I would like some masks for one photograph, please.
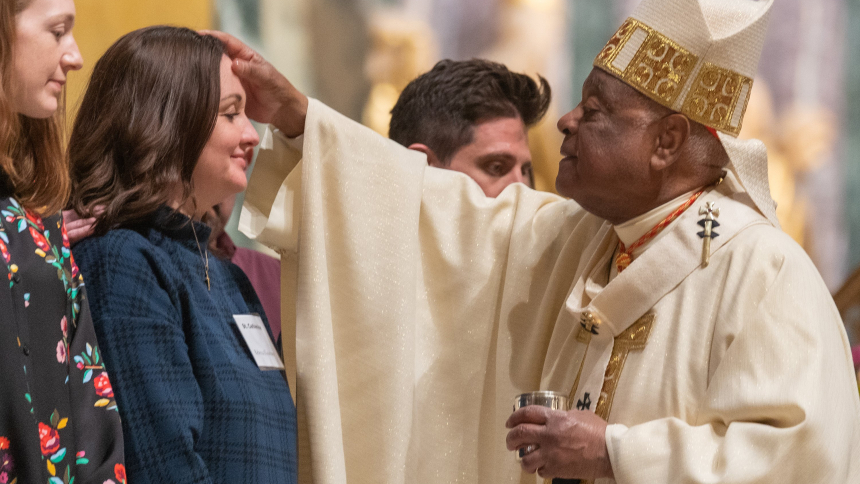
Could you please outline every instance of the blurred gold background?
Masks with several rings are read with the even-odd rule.
[[[96,62],[112,43],[128,32],[150,25],[169,24],[199,29],[211,28],[214,14],[211,0],[156,0],[134,1],[100,0],[75,0],[77,15],[74,33],[84,60],[83,70],[70,74],[67,86],[67,110],[69,121],[72,121],[79,101],[84,91],[91,72]]]

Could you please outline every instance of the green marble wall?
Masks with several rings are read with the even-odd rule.
[[[845,211],[849,237],[849,245],[848,264],[852,270],[860,264],[860,0],[847,0],[846,20],[845,59],[844,63],[846,79],[846,102],[844,136],[845,134],[844,151]]]
[[[567,13],[569,29],[568,38],[572,58],[571,64],[570,100],[572,109],[581,99],[581,86],[591,71],[594,59],[620,25],[616,18],[612,2],[608,2],[601,0],[569,0]]]

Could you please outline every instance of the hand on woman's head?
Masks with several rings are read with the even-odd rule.
[[[30,0],[16,16],[16,32],[10,100],[14,111],[32,118],[48,118],[56,112],[59,106],[59,99],[69,71],[81,69],[83,61],[72,32],[75,19],[75,6],[73,0]]]
[[[299,91],[279,72],[267,61],[255,51],[231,35],[216,31],[201,31],[200,33],[218,38],[224,43],[227,54],[231,59],[233,72],[240,78],[247,92],[247,102],[246,111],[251,119],[263,123],[271,123],[287,136],[294,137],[303,133],[308,103],[308,98]]]

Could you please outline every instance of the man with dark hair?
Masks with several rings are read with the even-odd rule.
[[[415,79],[404,89],[392,111],[389,133],[391,139],[411,149],[425,153],[430,166],[462,172],[477,182],[487,196],[496,197],[508,185],[518,182],[533,186],[532,164],[528,143],[527,130],[541,120],[549,107],[551,92],[548,82],[540,76],[538,82],[526,75],[509,71],[504,65],[480,59],[464,61],[442,60],[433,69]]]

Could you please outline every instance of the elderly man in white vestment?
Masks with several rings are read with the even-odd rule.
[[[597,57],[580,105],[558,122],[565,136],[557,186],[571,201],[514,184],[491,200],[466,175],[427,167],[425,157],[379,136],[301,94],[252,50],[221,34],[249,93],[249,116],[272,125],[254,169],[241,220],[243,230],[282,254],[285,342],[286,360],[298,380],[300,481],[308,483],[527,483],[546,478],[594,480],[599,483],[860,483],[860,409],[844,327],[821,278],[801,248],[779,229],[767,183],[765,150],[761,142],[736,140],[762,47],[771,0],[644,0]],[[511,415],[514,395],[540,389],[569,393],[577,408],[564,412],[529,406]],[[522,448],[532,451],[518,464],[510,450]]]

